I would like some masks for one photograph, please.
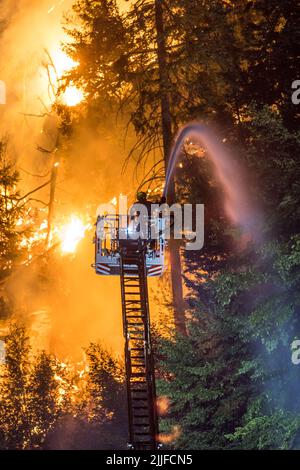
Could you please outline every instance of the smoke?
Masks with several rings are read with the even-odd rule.
[[[7,95],[7,105],[0,107],[1,117],[0,131],[9,135],[13,141],[18,159],[23,158],[34,148],[34,141],[41,125],[40,119],[28,119],[23,114],[38,114],[45,113],[46,109],[50,104],[48,93],[48,84],[45,76],[46,72],[42,64],[45,57],[45,49],[52,51],[58,48],[64,37],[64,33],[61,27],[61,22],[63,11],[71,6],[71,0],[57,3],[56,9],[50,14],[49,10],[56,2],[47,0],[3,0],[2,5],[1,22],[3,26],[0,36],[1,63],[0,68],[0,78],[6,83]]]
[[[6,84],[7,104],[0,106],[0,135],[8,134],[13,142],[15,154],[19,160],[27,162],[29,152],[31,160],[39,158],[37,154],[33,154],[32,150],[36,145],[36,140],[42,126],[40,119],[25,115],[41,115],[51,108],[51,96],[49,96],[49,82],[44,64],[47,59],[46,50],[51,56],[59,50],[61,45],[67,38],[63,28],[64,14],[70,12],[74,0],[2,0],[0,18],[0,49],[1,53],[0,66],[0,80]],[[120,6],[127,7],[127,2],[120,0]]]
[[[77,359],[89,342],[99,340],[120,353],[123,348],[121,297],[118,278],[104,278],[96,276],[90,265],[94,262],[93,231],[89,230],[74,255],[62,256],[59,247],[43,257],[37,257],[30,264],[19,269],[12,275],[6,285],[7,295],[12,303],[14,314],[27,324],[33,345],[37,348],[44,348],[63,357],[67,355]],[[66,37],[62,27],[63,14],[71,8],[73,0],[4,0],[1,5],[0,32],[0,79],[7,84],[7,104],[0,107],[0,136],[8,135],[11,156],[15,161],[20,174],[20,190],[23,194],[41,184],[46,180],[31,174],[49,175],[51,167],[51,155],[36,150],[38,145],[51,151],[55,147],[57,118],[46,113],[52,109],[48,78],[43,64],[46,49],[51,54],[59,50]],[[76,212],[93,222],[96,209],[101,202],[105,202],[122,192],[133,198],[132,183],[129,166],[127,176],[122,176],[122,166],[131,143],[129,138],[127,149],[123,143],[124,124],[116,124],[113,116],[105,130],[95,129],[87,125],[76,130],[68,156],[62,149],[55,199],[54,223]],[[49,186],[36,194],[39,199],[49,202]],[[47,211],[43,210],[41,217],[46,219]],[[36,210],[40,212],[41,206],[36,204]],[[107,134],[107,127],[112,130]]]

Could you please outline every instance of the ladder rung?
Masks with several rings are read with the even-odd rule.
[[[142,309],[136,308],[131,308],[127,311],[126,316],[126,317],[130,319],[131,318],[145,319],[144,318],[144,316],[142,311],[140,310]],[[135,312],[139,312],[137,311],[141,312],[141,315],[128,315],[128,313]]]
[[[137,307],[127,307],[126,310],[126,317],[128,318],[132,318],[145,319],[144,314],[141,308]],[[141,315],[133,316],[128,314],[140,311]]]
[[[136,307],[127,307],[125,312],[126,318],[136,318],[143,321],[143,323],[145,318],[144,316],[144,312],[143,314],[142,308]],[[130,315],[131,313],[135,315]]]
[[[144,312],[142,306],[142,305],[139,301],[139,307],[137,303],[136,302],[133,306],[132,304],[125,305],[125,316],[131,318],[130,314],[132,313],[135,314],[141,314],[135,317],[143,320],[144,323],[145,317]]]
[[[146,445],[151,446],[150,449],[152,449],[152,441],[153,443],[152,439],[148,441],[138,441],[137,444],[145,445],[146,447]]]

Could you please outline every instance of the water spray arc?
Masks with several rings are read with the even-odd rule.
[[[215,176],[221,185],[224,191],[225,199],[224,208],[229,219],[237,226],[241,229],[242,233],[246,235],[252,240],[257,241],[260,239],[260,216],[253,206],[249,199],[245,180],[241,169],[237,163],[218,140],[209,128],[196,122],[188,124],[181,129],[177,136],[169,159],[169,163],[166,174],[166,181],[164,191],[164,196],[166,197],[176,169],[176,165],[182,152],[182,149],[187,139],[192,139],[194,143],[203,146],[208,153],[209,157],[213,164]]]

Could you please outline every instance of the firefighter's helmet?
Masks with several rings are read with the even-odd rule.
[[[147,193],[142,191],[139,191],[137,194],[137,201],[141,203],[145,203],[143,202],[147,201]]]

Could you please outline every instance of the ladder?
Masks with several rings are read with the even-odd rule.
[[[158,421],[156,407],[155,377],[150,332],[150,326],[147,279],[146,272],[145,253],[142,240],[137,241],[127,241],[120,248],[122,310],[123,314],[123,324],[125,340],[125,357],[127,389],[129,428],[129,448],[136,450],[152,450],[157,449]]]

